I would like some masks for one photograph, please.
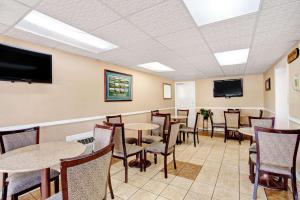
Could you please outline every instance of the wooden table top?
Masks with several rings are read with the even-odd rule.
[[[60,159],[69,158],[81,155],[85,150],[86,147],[82,144],[77,142],[47,142],[49,143],[44,143],[33,145],[28,146],[16,149],[0,155],[0,172],[14,173],[19,172],[26,172],[44,169],[54,166],[60,163]]]
[[[127,123],[129,124],[125,124],[124,127],[125,129],[130,130],[140,130],[145,131],[149,130],[158,129],[159,127],[159,125],[152,123]]]

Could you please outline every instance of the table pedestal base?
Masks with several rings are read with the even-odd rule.
[[[143,167],[144,160],[140,160],[136,159],[129,162],[129,164],[130,167],[140,168],[141,164]],[[152,163],[148,160],[145,161],[146,165],[146,168],[150,166],[151,164]]]

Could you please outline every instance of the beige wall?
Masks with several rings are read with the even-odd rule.
[[[263,88],[265,87],[264,85],[266,80],[270,78],[271,84],[271,90],[265,91],[267,90],[263,89],[264,93],[264,107],[269,110],[273,112],[275,112],[275,83],[274,66],[273,66],[267,70],[263,75]]]
[[[246,75],[248,76],[229,77],[202,79],[196,81],[196,106],[199,107],[263,107],[263,76],[261,75]],[[237,79],[242,77],[243,81],[243,97],[234,97],[226,99],[227,98],[213,98],[213,81],[216,80],[233,79]]]
[[[300,91],[297,91],[293,89],[293,79],[295,75],[299,75],[300,73],[300,59],[299,57],[289,65],[289,107],[290,117],[297,118],[300,122]],[[300,44],[299,43],[298,48],[300,48]]]
[[[23,124],[52,121],[119,113],[173,107],[174,105],[174,100],[163,100],[163,83],[169,83],[173,85],[173,81],[162,77],[120,67],[89,58],[65,52],[55,49],[43,47],[0,35],[0,42],[19,47],[47,53],[53,55],[53,84],[41,84],[35,83],[31,84],[23,83],[0,82],[0,90],[1,94],[0,103],[0,127]],[[108,69],[130,74],[133,76],[133,101],[129,102],[104,102],[104,69]],[[42,140],[46,138],[52,139],[63,139],[65,135],[90,130],[95,121],[89,122],[45,128],[45,132],[41,136]],[[68,127],[68,133],[65,133],[65,127]],[[141,118],[146,120],[146,117]]]

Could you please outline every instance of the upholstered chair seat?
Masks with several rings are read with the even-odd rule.
[[[13,173],[15,174],[8,175],[7,182],[9,182],[8,186],[7,195],[10,196],[10,195],[18,193],[22,191],[40,184],[41,180],[41,173],[38,169],[38,171],[22,173]],[[59,176],[59,172],[53,169],[50,169],[50,179],[52,179],[58,176]]]
[[[260,170],[271,172],[279,174],[289,175],[291,172],[290,173],[290,168],[286,167],[278,166],[269,164],[265,164],[261,163],[260,168]],[[252,163],[256,164],[257,154],[253,153],[254,154],[250,154],[250,158]]]
[[[147,135],[143,137],[142,140],[143,142],[148,144],[156,142],[159,142],[163,140],[163,137],[159,136],[151,135]]]
[[[126,146],[126,152],[127,156],[135,155],[136,154],[142,151],[143,149],[142,147],[134,145],[129,144],[125,144]],[[115,150],[113,153],[114,156],[123,157],[125,157],[124,152],[125,151],[119,151]]]
[[[251,145],[249,149],[249,152],[250,154],[255,153],[257,152],[256,148],[256,144],[254,143],[252,144]]]
[[[190,127],[183,126],[185,127],[179,129],[181,130],[179,131],[184,132],[193,132],[194,128]]]
[[[165,153],[166,143],[159,142],[155,142],[155,143],[150,144],[143,150],[148,151],[160,153],[164,153],[164,151]],[[172,152],[174,149],[174,147],[170,147],[169,149],[168,147],[168,153]]]

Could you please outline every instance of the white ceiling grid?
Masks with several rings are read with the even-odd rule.
[[[135,66],[139,64],[150,62],[160,62],[176,70],[171,72],[154,73],[176,80],[189,80],[201,78],[261,73],[274,63],[300,39],[300,0],[261,0],[261,6],[258,12],[198,27],[193,20],[182,0],[48,0],[0,0],[0,33],[16,38],[78,54],[143,71],[148,71]],[[14,25],[33,9],[43,13],[108,41],[119,46],[119,48],[97,54],[93,54],[86,51],[15,29]],[[220,67],[212,53],[239,49],[250,48],[250,52],[247,64]]]

